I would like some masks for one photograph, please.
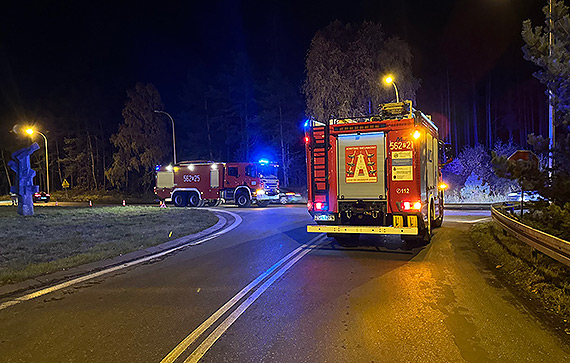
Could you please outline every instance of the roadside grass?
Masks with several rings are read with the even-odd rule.
[[[154,193],[138,194],[130,194],[122,193],[116,190],[90,190],[80,189],[76,189],[70,189],[66,191],[55,191],[51,193],[51,201],[87,202],[91,201],[95,203],[121,204],[124,199],[129,204],[152,203],[158,198]]]
[[[570,320],[570,268],[554,260],[513,237],[505,235],[499,227],[492,222],[474,225],[469,231],[470,237],[478,246],[483,256],[491,262],[508,281],[512,285],[516,286],[521,295],[539,302],[545,310],[554,313],[566,323]]]
[[[153,206],[116,206],[112,207],[85,208],[65,207],[35,208],[35,216],[23,217],[17,214],[15,207],[0,207],[0,285],[13,283],[90,262],[110,258],[136,250],[142,249],[203,230],[217,223],[217,217],[210,211],[181,208],[160,208]]]

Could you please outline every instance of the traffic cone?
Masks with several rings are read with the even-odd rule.
[[[126,206],[126,202],[124,199],[122,202],[123,207],[124,206]]]
[[[89,206],[92,207],[92,201],[90,200],[89,202]]]
[[[160,204],[160,208],[166,208],[166,205],[164,201],[161,201]]]

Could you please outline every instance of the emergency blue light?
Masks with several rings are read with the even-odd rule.
[[[269,160],[265,158],[263,158],[259,160],[259,163],[262,164],[268,164],[269,162]]]
[[[156,171],[159,171],[161,166],[162,165],[157,165],[155,168]]]
[[[304,128],[308,128],[309,126],[310,120],[308,119],[306,119],[304,123]]]

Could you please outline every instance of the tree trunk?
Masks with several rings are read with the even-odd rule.
[[[207,100],[205,96],[204,98],[204,102],[205,118],[207,130],[208,145],[210,160],[214,161],[212,149],[212,144],[210,126],[208,113]]]
[[[4,157],[4,150],[1,150],[1,155],[3,163],[3,165],[6,175],[9,186],[11,187],[12,185],[10,177],[8,167],[7,169],[7,164]]]
[[[492,148],[493,144],[492,130],[491,113],[491,79],[490,75],[487,81],[486,103],[486,108],[487,130],[487,144],[488,148]]]
[[[473,127],[473,132],[474,144],[475,146],[479,144],[478,133],[478,125],[477,104],[477,89],[475,80],[473,78],[472,83],[472,105]]]
[[[96,191],[98,189],[98,185],[96,177],[95,164],[93,149],[90,134],[87,130],[87,135],[89,151],[90,155],[91,165],[91,170],[93,179],[93,183]]]
[[[59,178],[60,186],[63,182],[63,179],[61,167],[61,161],[59,152],[59,148],[57,138],[56,140],[56,153],[58,169]]]
[[[283,179],[285,188],[289,185],[288,175],[288,171],[289,167],[286,152],[283,130],[283,125],[282,108],[280,104],[279,107],[279,117],[280,137],[281,157],[281,161],[283,173]]]

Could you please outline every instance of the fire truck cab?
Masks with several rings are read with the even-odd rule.
[[[156,182],[155,193],[161,200],[172,201],[175,206],[181,207],[188,206],[194,207],[205,206],[216,206],[224,202],[233,202],[239,207],[248,207],[253,203],[261,207],[265,207],[273,200],[279,200],[277,172],[278,165],[263,161],[257,163],[233,162],[228,163],[205,161],[184,161],[172,166],[156,166]]]
[[[411,101],[380,105],[379,114],[374,116],[334,119],[326,122],[310,121],[305,136],[306,145],[308,185],[308,210],[316,224],[307,226],[307,232],[327,233],[341,244],[353,244],[360,234],[398,234],[405,240],[422,240],[429,243],[433,228],[442,225],[444,210],[444,185],[441,181],[440,163],[443,159],[444,148],[438,137],[438,129],[428,116],[413,108]]]

